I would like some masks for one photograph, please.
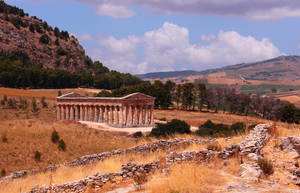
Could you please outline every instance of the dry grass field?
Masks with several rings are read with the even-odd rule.
[[[220,123],[230,125],[233,123],[239,122],[243,122],[248,125],[260,123],[268,122],[267,120],[261,119],[257,117],[246,116],[242,116],[226,113],[218,112],[220,113],[204,112],[194,112],[190,111],[172,110],[156,110],[154,114],[154,118],[157,119],[165,118],[169,121],[173,119],[178,119],[186,121],[189,124],[193,126],[199,126],[206,122],[207,120],[211,120],[215,123]]]
[[[84,95],[88,94],[89,96],[93,96],[94,93],[97,93],[101,91],[100,89],[87,89],[83,88],[73,89],[25,89],[27,90],[20,89],[6,88],[0,87],[0,96],[6,95],[9,97],[18,97],[29,98],[29,99],[33,97],[40,98],[45,97],[46,99],[50,99],[54,100],[57,96],[58,95],[58,91],[61,91],[62,93],[63,94],[71,92],[75,92]]]

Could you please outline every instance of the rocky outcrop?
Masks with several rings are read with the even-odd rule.
[[[294,136],[289,136],[291,137],[287,137],[282,140],[280,146],[281,150],[287,150],[291,151],[295,150],[300,156],[300,137]]]

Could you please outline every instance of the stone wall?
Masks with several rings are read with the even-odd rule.
[[[207,161],[215,157],[226,160],[234,155],[237,150],[244,155],[258,155],[258,154],[267,142],[269,138],[268,133],[268,128],[272,125],[262,124],[263,125],[258,125],[246,136],[245,140],[238,144],[229,146],[223,151],[219,152],[205,149],[197,151],[185,151],[181,153],[172,152],[167,155],[166,160],[166,166],[159,165],[159,160],[146,164],[139,164],[130,162],[122,166],[121,171],[114,173],[105,174],[101,175],[97,174],[73,182],[60,185],[53,185],[49,187],[42,187],[40,188],[37,186],[30,191],[30,193],[46,193],[51,190],[55,192],[67,192],[65,193],[73,192],[80,193],[85,191],[89,187],[99,191],[106,182],[115,182],[119,180],[115,177],[121,177],[121,180],[132,178],[143,173],[147,174],[159,168],[164,173],[168,171],[168,167],[176,162]],[[187,145],[193,143],[203,143],[203,141],[194,139],[184,140],[177,139],[167,141],[163,140],[149,144],[125,150],[118,150],[111,154],[119,155],[127,151],[139,153],[153,152],[167,148],[172,148],[174,145],[178,147],[182,145]],[[260,169],[252,162],[250,163],[245,163],[241,165],[242,170],[241,177],[254,177],[255,180],[260,177],[261,173]],[[82,164],[90,163],[96,156],[88,157],[83,157],[71,163]],[[212,141],[204,141],[208,143]]]

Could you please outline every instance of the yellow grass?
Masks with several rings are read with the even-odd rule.
[[[5,169],[8,173],[13,171],[27,169],[36,169],[55,164],[67,162],[84,155],[99,153],[105,151],[111,151],[115,149],[131,147],[136,145],[136,142],[132,139],[116,135],[106,132],[90,129],[78,123],[69,121],[59,122],[48,120],[39,120],[34,119],[30,120],[14,120],[2,121],[0,127],[0,135],[6,134],[8,141],[5,143],[0,141],[1,148],[0,149],[0,168]],[[66,152],[59,151],[56,144],[52,143],[51,138],[51,134],[54,129],[58,132],[60,137],[65,141],[67,148]],[[36,162],[33,157],[36,150],[42,153],[41,160],[40,162]]]
[[[155,152],[157,153],[140,155],[136,154],[132,154],[122,155],[118,157],[114,157],[104,160],[103,162],[99,162],[94,164],[84,166],[72,167],[62,167],[53,172],[49,172],[32,175],[30,175],[24,178],[12,180],[0,185],[0,190],[5,191],[3,192],[10,193],[17,192],[21,187],[23,191],[28,191],[36,185],[42,186],[43,185],[57,184],[61,184],[74,181],[96,173],[100,173],[113,172],[120,171],[122,165],[129,162],[146,163],[152,162],[156,160],[159,160],[166,156],[166,152]]]
[[[220,113],[195,112],[188,111],[174,110],[155,110],[154,114],[154,118],[157,119],[165,118],[169,121],[173,119],[178,119],[186,121],[189,124],[193,126],[197,126],[201,125],[210,119],[211,120],[215,123],[220,123],[228,125],[230,125],[233,123],[239,122],[243,122],[248,125],[250,125],[256,123],[260,123],[269,122],[266,120],[255,117],[246,116],[242,116],[225,113],[220,112]]]
[[[168,176],[161,174],[157,174],[153,176],[151,181],[145,186],[146,191],[153,193],[169,193],[173,191],[176,191],[184,193],[206,193],[214,191],[217,187],[222,185],[226,183],[226,178],[217,170],[206,165],[199,164],[195,163],[191,163],[187,164],[177,164],[171,167],[170,172]]]
[[[20,89],[6,88],[0,87],[0,96],[6,95],[10,97],[18,97],[20,96],[26,98],[30,98],[34,97],[39,98],[46,97],[46,99],[50,99],[54,100],[57,96],[58,95],[58,91],[61,91],[62,93],[63,94],[71,92],[75,92],[83,95],[88,94],[89,96],[93,96],[94,93],[97,93],[101,91],[100,89],[28,89],[26,90]]]

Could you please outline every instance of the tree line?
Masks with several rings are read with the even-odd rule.
[[[127,86],[112,90],[111,92],[105,91],[100,92],[95,96],[102,97],[110,97],[108,96],[117,97],[124,96],[131,93],[139,92],[156,97],[155,104],[156,108],[164,109],[173,108],[183,110],[193,110],[211,112],[228,112],[232,114],[247,115],[252,115],[261,117],[267,119],[274,120],[272,119],[287,121],[287,119],[283,116],[287,114],[284,111],[287,105],[292,105],[287,102],[272,97],[239,93],[237,89],[230,87],[208,87],[202,83],[192,84],[194,83],[176,84],[170,81],[162,82],[158,80],[153,83],[145,82],[139,85]],[[290,122],[296,122],[298,115],[297,107],[293,106],[289,108],[290,113],[295,113],[293,121],[288,120]],[[299,121],[300,119],[300,109],[299,111]]]
[[[83,87],[93,87],[101,89],[116,89],[125,86],[140,84],[144,81],[130,74],[126,74],[111,70],[110,70],[98,61],[94,62],[91,59],[87,58],[86,62],[89,69],[85,71],[79,72],[69,72],[64,70],[44,68],[40,65],[33,64],[30,60],[27,54],[19,51],[14,53],[8,54],[0,52],[0,85],[5,87],[18,88],[74,88],[82,86]]]

